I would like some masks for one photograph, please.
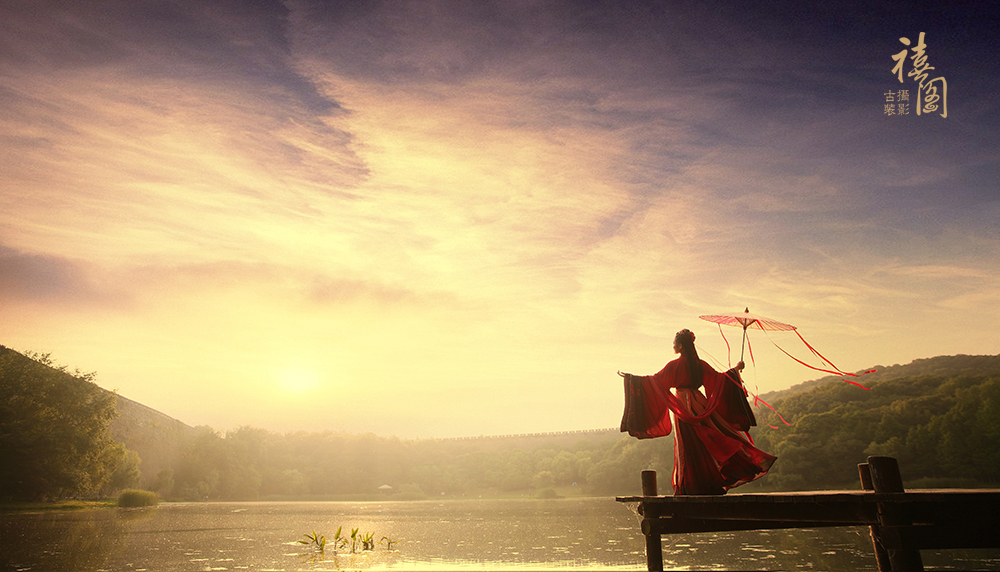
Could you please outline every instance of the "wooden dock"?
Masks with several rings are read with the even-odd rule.
[[[663,571],[661,536],[665,534],[723,531],[826,527],[866,525],[870,527],[874,553],[880,572],[923,572],[919,549],[1000,548],[1000,490],[904,490],[896,460],[891,457],[868,457],[868,463],[858,465],[863,491],[824,491],[727,495],[721,496],[661,496],[657,494],[656,471],[642,471],[643,496],[616,497],[618,502],[637,502],[642,531],[646,538],[647,569],[651,571]]]

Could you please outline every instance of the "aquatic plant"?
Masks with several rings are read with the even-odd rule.
[[[160,500],[157,494],[151,491],[132,489],[128,489],[121,492],[118,501],[118,507],[135,507],[156,506]]]
[[[346,547],[347,542],[346,538],[342,537],[342,526],[339,526],[334,536],[334,541],[333,546],[334,552],[340,549]]]
[[[372,532],[368,532],[359,537],[362,544],[362,550],[373,550],[375,546],[374,533]]]
[[[359,544],[362,551],[369,551],[374,550],[376,544],[374,532],[359,533],[359,528],[352,529],[350,535],[350,542],[342,532],[343,527],[340,525],[335,533],[330,544],[333,552],[346,548],[350,543],[351,553],[357,553]],[[315,530],[310,534],[304,534],[306,539],[297,541],[301,544],[306,545],[312,545],[320,552],[324,552],[327,545],[327,538],[319,534]],[[393,544],[398,542],[383,535],[381,542],[385,544],[387,550],[391,549]]]
[[[298,543],[306,545],[312,544],[316,546],[317,550],[321,552],[325,551],[326,537],[321,535],[317,535],[315,529],[310,536],[310,534],[304,534],[307,540],[299,540]]]

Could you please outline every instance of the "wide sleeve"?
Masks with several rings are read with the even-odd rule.
[[[749,431],[751,427],[758,425],[755,416],[747,400],[747,393],[742,383],[738,370],[732,369],[719,375],[719,395],[717,411],[724,421],[735,429],[745,432]]]
[[[672,429],[669,413],[668,397],[652,376],[638,376],[628,374],[624,375],[625,407],[620,430],[640,439],[659,437],[669,435]]]

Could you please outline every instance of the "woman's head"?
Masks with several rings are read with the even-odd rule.
[[[683,329],[675,334],[674,344],[674,348],[676,352],[684,356],[686,362],[690,383],[694,387],[701,387],[703,378],[703,369],[696,349],[694,344],[695,336],[689,329]]]
[[[687,355],[690,355],[694,350],[694,345],[695,335],[689,329],[683,329],[676,333],[674,340],[674,346],[675,352]]]

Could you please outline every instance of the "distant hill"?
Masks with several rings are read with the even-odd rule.
[[[915,360],[909,364],[886,366],[878,365],[853,372],[857,374],[873,369],[877,371],[856,378],[845,376],[827,376],[794,385],[787,389],[764,393],[759,396],[770,404],[790,396],[833,382],[842,383],[845,378],[869,387],[871,383],[906,377],[937,375],[951,377],[967,375],[988,375],[1000,373],[1000,355],[968,355],[960,354],[952,356],[940,356]]]
[[[154,481],[158,472],[164,469],[172,469],[177,463],[182,452],[185,437],[193,435],[196,430],[180,421],[135,401],[118,395],[116,405],[118,416],[111,422],[110,431],[114,438],[139,455],[141,462],[139,466],[143,485],[148,485]]]

